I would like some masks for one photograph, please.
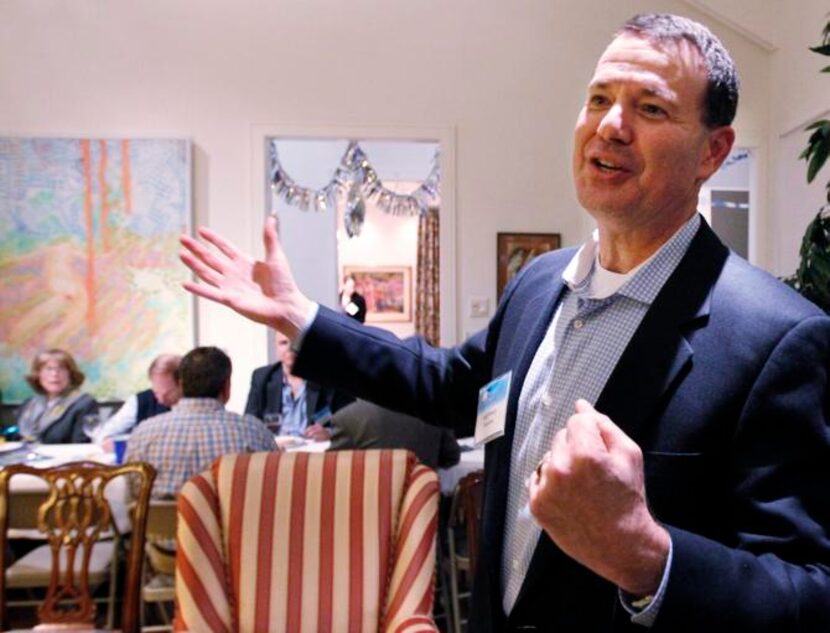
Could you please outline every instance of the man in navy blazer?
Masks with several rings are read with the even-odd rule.
[[[317,419],[322,415],[327,415],[329,419],[333,413],[354,401],[352,397],[335,389],[324,387],[294,375],[293,370],[296,355],[290,348],[290,343],[285,336],[277,332],[275,338],[278,362],[258,368],[252,373],[250,389],[244,413],[263,419],[266,413],[284,413],[286,390],[290,390],[291,400],[303,409],[297,413],[305,434],[318,440],[328,439],[330,435],[328,428],[322,426]],[[319,420],[327,423],[329,420]]]
[[[722,631],[735,632],[830,631],[830,496],[827,375],[830,358],[830,319],[785,286],[728,251],[696,213],[698,190],[727,157],[735,138],[731,124],[737,104],[737,78],[729,54],[705,27],[674,15],[637,16],[625,24],[600,58],[576,127],[573,169],[579,202],[597,220],[598,234],[580,249],[555,252],[536,259],[510,283],[488,328],[454,349],[434,349],[418,337],[403,341],[310,303],[297,288],[279,244],[274,219],[265,223],[266,260],[254,263],[206,228],[199,234],[225,254],[220,257],[185,235],[183,261],[206,283],[186,285],[190,291],[286,332],[301,349],[295,370],[308,377],[429,420],[451,420],[460,427],[475,419],[479,390],[495,378],[511,372],[504,433],[486,444],[483,526],[470,621],[470,631]],[[552,433],[541,459],[522,470],[534,437]]]

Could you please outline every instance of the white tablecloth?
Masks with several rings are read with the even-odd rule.
[[[84,442],[83,444],[49,444],[33,445],[30,452],[47,458],[28,461],[24,462],[35,468],[44,468],[76,461],[88,460],[104,463],[113,463],[115,455],[103,451],[102,447]],[[106,490],[106,497],[109,502],[115,523],[122,534],[130,532],[131,528],[128,506],[130,500],[127,485],[126,477],[118,477],[108,484]],[[16,475],[11,480],[11,493],[20,492],[34,492],[47,490],[47,485],[37,477],[30,475]],[[31,536],[28,531],[13,534],[17,537]]]

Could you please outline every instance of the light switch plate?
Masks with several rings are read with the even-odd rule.
[[[490,314],[489,299],[481,297],[474,297],[470,299],[469,306],[469,318],[487,318]]]

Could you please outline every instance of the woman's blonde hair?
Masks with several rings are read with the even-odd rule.
[[[67,352],[61,349],[54,348],[38,353],[33,359],[30,372],[26,377],[26,381],[37,393],[42,394],[46,393],[39,381],[39,370],[50,360],[55,360],[69,372],[70,383],[65,392],[67,392],[80,386],[85,381],[85,374],[80,370],[73,357]]]

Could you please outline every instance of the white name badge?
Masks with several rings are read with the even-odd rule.
[[[481,445],[504,435],[506,418],[507,402],[509,394],[512,370],[495,379],[480,389],[479,393],[478,408],[474,438],[476,445]]]

